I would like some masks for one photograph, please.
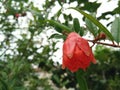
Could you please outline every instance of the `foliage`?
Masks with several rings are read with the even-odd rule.
[[[119,44],[120,40],[120,34],[119,36],[120,30],[119,26],[120,20],[119,16],[118,18],[117,16],[112,24],[111,31],[111,32],[116,42]]]
[[[67,34],[74,31],[78,33],[82,36],[86,36],[87,32],[92,33],[89,35],[96,37],[101,32],[103,32],[113,41],[117,42],[118,45],[120,41],[119,19],[119,15],[116,17],[120,10],[120,1],[118,0],[118,6],[112,11],[104,12],[100,17],[92,16],[93,13],[97,13],[97,9],[100,7],[101,3],[98,3],[97,0],[95,2],[91,2],[87,0],[45,0],[41,7],[37,7],[36,2],[27,0],[1,0],[0,3],[0,61],[0,90],[37,90],[41,88],[44,90],[54,90],[54,86],[61,88],[65,87],[66,89],[73,88],[76,90],[79,90],[78,87],[75,76],[75,73],[72,73],[66,69],[64,70],[61,69],[61,65],[53,61],[54,53],[58,50],[57,45],[58,42],[65,39]],[[89,90],[119,90],[120,86],[119,84],[120,82],[120,49],[116,50],[101,46],[96,45],[95,52],[95,56],[98,62],[96,65],[92,65],[86,70],[85,75],[88,85]],[[78,4],[73,8],[78,10],[79,12],[83,14],[83,22],[85,22],[86,27],[82,25],[79,21],[79,17],[73,17],[72,13],[68,14],[64,13],[65,8],[64,5],[67,4],[69,5],[75,2]],[[110,31],[107,29],[108,27],[101,24],[99,21],[103,19],[106,20],[110,19],[105,17],[108,15],[112,15],[116,19],[113,21],[108,23],[108,26],[112,26]],[[51,13],[52,11],[56,5],[56,4],[61,7],[52,16]],[[41,73],[46,73],[51,75],[47,76],[41,77]],[[63,23],[60,17],[63,17]],[[71,9],[66,9],[69,10]]]

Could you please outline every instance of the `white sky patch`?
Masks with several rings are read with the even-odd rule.
[[[34,6],[39,8],[41,11],[43,9],[42,5],[44,4],[46,0],[29,0],[30,3],[31,1],[34,2]]]
[[[97,13],[97,17],[101,16],[103,12],[104,13],[109,11],[113,11],[116,7],[118,7],[117,3],[118,5],[118,0],[112,0],[108,2],[107,1],[109,0],[98,0],[98,3],[102,3],[100,7],[98,8]],[[105,16],[110,19],[106,20],[100,20],[101,23],[105,26],[110,22],[114,20],[116,18],[110,15]],[[110,31],[111,26],[109,26],[108,28]]]
[[[102,13],[109,11],[113,11],[115,7],[116,8],[118,6],[117,3],[118,5],[118,0],[112,0],[108,2],[106,1],[108,0],[98,0],[98,3],[102,3],[100,7],[98,8],[97,12],[97,16],[101,16]]]
[[[2,34],[0,34],[0,42],[2,42],[5,38],[6,37]]]
[[[62,53],[63,40],[62,39],[60,40],[59,41],[56,45],[56,48],[59,48],[59,50],[57,50],[54,54],[52,58],[55,62],[60,62],[58,63],[62,64],[62,55],[63,51]]]
[[[53,7],[49,15],[49,19],[58,12],[61,8],[61,7],[58,2],[55,2],[55,4],[54,9]]]

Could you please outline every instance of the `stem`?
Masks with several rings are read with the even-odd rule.
[[[109,46],[116,47],[120,48],[120,45],[117,45],[113,43],[114,44],[105,43],[92,40],[87,40],[90,42],[100,44]]]

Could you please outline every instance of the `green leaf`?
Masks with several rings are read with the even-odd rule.
[[[98,26],[101,31],[103,31],[113,42],[114,39],[112,35],[106,27],[102,25],[99,21],[90,15],[77,8],[72,8],[72,7],[69,9],[73,9],[79,12],[91,21],[93,22],[91,23],[93,23],[97,26]]]
[[[111,32],[116,42],[119,43],[120,41],[120,17],[116,17],[112,24],[111,28]]]
[[[82,5],[81,8],[82,10],[86,10],[90,12],[96,12],[99,7],[101,4],[102,3],[99,3],[95,1],[96,2],[85,2],[83,7]],[[91,8],[91,6],[92,6],[92,7]]]
[[[4,81],[5,80],[0,79],[0,86],[2,89],[3,90],[8,90],[8,86],[7,85]]]
[[[55,15],[50,18],[53,20],[58,20],[60,15],[62,14],[61,10],[62,12],[62,8],[60,8],[56,13]]]
[[[56,83],[60,83],[60,78],[56,75],[55,75],[51,78],[54,79]]]
[[[58,1],[58,2],[62,7],[62,3],[61,2],[63,1],[59,0]]]
[[[88,29],[94,36],[95,37],[97,35],[98,31],[97,26],[90,21],[90,20],[86,18],[85,20],[86,24],[86,25]]]
[[[55,17],[59,17],[61,13],[62,7],[61,10],[60,8],[54,17],[57,16]]]
[[[82,70],[78,70],[76,73],[76,78],[79,85],[79,89],[82,90],[88,90],[87,84],[85,79],[84,76],[84,72]]]
[[[75,32],[79,33],[82,37],[84,33],[83,30],[84,29],[81,29],[79,21],[77,18],[74,18],[73,23],[74,28]]]
[[[55,33],[56,34],[52,34],[49,38],[49,39],[54,38],[58,39],[65,38],[65,37],[66,36],[62,35]]]
[[[52,20],[47,20],[50,24],[54,26],[58,26],[60,28],[64,30],[62,31],[71,32],[72,30],[70,28],[56,21]]]

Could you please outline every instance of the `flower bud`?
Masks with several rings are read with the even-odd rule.
[[[83,69],[84,71],[88,66],[89,68],[89,66],[91,62],[95,64],[96,62],[95,58],[94,57],[91,49],[89,45],[87,40],[84,39],[76,33],[74,32],[73,32],[69,34],[63,45],[63,57],[62,64],[62,68],[68,68],[70,71],[75,72],[79,69]]]

